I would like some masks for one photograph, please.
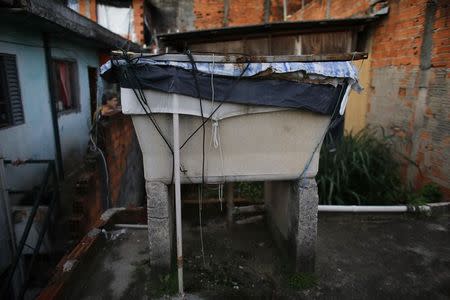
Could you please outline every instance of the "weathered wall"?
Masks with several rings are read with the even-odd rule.
[[[0,21],[0,53],[14,54],[16,57],[25,121],[24,124],[0,129],[0,154],[6,159],[28,158],[35,159],[55,159],[55,149],[49,101],[49,94],[47,86],[47,78],[43,72],[46,68],[44,50],[40,32],[36,30],[25,30]],[[9,189],[27,189],[39,182],[44,171],[44,166],[35,165],[17,167],[7,166],[6,170]],[[14,44],[19,42],[25,45]],[[48,120],[48,122],[41,121]]]
[[[142,156],[141,152],[130,117],[120,114],[108,118],[108,120],[101,123],[99,130],[98,145],[103,151],[106,158],[109,180],[109,192],[110,204],[106,203],[106,188],[105,183],[106,178],[104,166],[102,159],[99,152],[84,163],[84,172],[78,176],[76,187],[76,191],[77,195],[73,202],[73,213],[70,219],[70,229],[71,233],[74,237],[78,237],[91,229],[93,225],[106,208],[113,207],[135,207],[144,205],[145,191]]]
[[[128,206],[137,206],[142,205],[144,198],[144,179],[142,155],[137,139],[132,122],[130,117],[120,114],[111,118],[105,126],[103,132],[105,140],[104,148],[110,176],[110,191],[111,203],[113,207]]]
[[[224,9],[224,0],[193,0],[194,4],[193,8],[195,16],[195,20],[194,25],[196,29],[200,29],[219,28],[223,27]]]
[[[417,188],[428,182],[438,183],[448,199],[450,198],[450,104],[449,80],[450,42],[450,3],[444,0],[429,1],[423,0],[395,0],[389,2],[390,14],[375,25],[369,37],[371,46],[367,50],[371,52],[371,60],[364,62],[370,66],[369,79],[366,89],[368,102],[365,123],[373,125],[381,125],[396,136],[396,144],[401,151],[419,165],[420,171],[411,164],[405,164],[402,175]],[[370,1],[360,0],[356,1],[332,0],[327,1],[313,0],[308,2],[306,6],[292,16],[292,20],[347,17],[364,14],[368,9]],[[349,129],[360,128],[361,118],[349,117],[345,128]],[[352,104],[358,97],[351,96],[347,114],[360,113],[360,107],[352,109]],[[349,2],[353,2],[351,7],[347,7]]]
[[[227,26],[233,26],[257,24],[268,22],[277,22],[283,20],[283,0],[250,0],[246,1],[240,0],[193,0],[194,5],[195,21],[194,20],[195,29],[221,28]],[[297,11],[301,6],[301,0],[289,0],[287,10],[288,14]]]
[[[16,55],[25,120],[24,124],[0,129],[0,154],[7,159],[55,159],[55,147],[52,123],[45,58],[42,39],[42,32],[34,28],[32,24],[18,26],[7,22],[0,25],[0,53],[8,53]],[[51,38],[50,43],[52,57],[70,59],[76,61],[78,72],[79,96],[80,106],[78,110],[67,113],[59,114],[58,119],[64,168],[66,175],[70,174],[77,166],[84,156],[88,140],[88,135],[90,120],[90,104],[88,75],[87,66],[98,67],[97,49],[88,47],[81,41],[77,39],[63,39]],[[40,182],[44,166],[33,166],[28,165],[19,167],[7,167],[8,181],[10,189],[29,189]]]
[[[86,149],[89,139],[89,133],[91,121],[90,93],[89,88],[88,67],[98,68],[99,64],[97,49],[93,48],[83,47],[83,42],[78,40],[70,41],[55,38],[51,42],[52,52],[52,58],[64,59],[76,61],[78,76],[79,108],[74,111],[59,113],[58,118],[59,129],[64,169],[66,175],[70,175],[71,172],[76,169],[86,153]],[[48,122],[50,123],[51,118],[47,118]]]
[[[317,20],[331,18],[343,18],[359,16],[363,16],[370,5],[371,0],[351,0],[353,1],[345,0],[304,0],[305,5],[303,9],[301,9],[301,5],[297,11],[291,15],[290,20]]]

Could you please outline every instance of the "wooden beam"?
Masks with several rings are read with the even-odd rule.
[[[242,206],[238,206],[234,207],[233,213],[238,215],[240,214],[253,213],[257,213],[257,212],[261,213],[265,212],[265,205],[263,204],[261,205],[254,205]]]
[[[238,225],[242,225],[246,224],[255,223],[260,221],[264,219],[264,216],[262,215],[257,215],[255,216],[249,217],[244,219],[238,220],[235,223]]]
[[[193,54],[194,61],[198,63],[202,62],[209,63],[214,61],[216,63],[266,63],[289,62],[310,62],[333,61],[352,61],[365,59],[369,56],[367,52],[353,52],[349,53],[325,54],[313,55],[315,54],[307,55],[287,55],[265,56],[226,55],[213,55]],[[184,54],[172,54],[152,55],[140,54],[142,53],[126,52],[132,58],[137,57],[150,58],[156,61],[166,61],[187,62],[191,62],[188,56]],[[119,51],[112,51],[112,55],[123,55],[123,52]]]

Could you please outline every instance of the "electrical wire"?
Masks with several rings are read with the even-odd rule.
[[[195,134],[210,120],[215,113],[223,104],[229,97],[233,91],[234,89],[241,79],[244,73],[246,72],[250,65],[249,61],[246,66],[238,77],[233,83],[233,84],[228,91],[228,92],[224,98],[225,99],[218,104],[218,105],[202,123],[202,124],[195,129],[188,137],[183,143],[180,147],[180,150],[184,147]]]
[[[192,66],[192,73],[199,101],[200,109],[202,120],[201,124],[187,139],[180,148],[181,150],[191,138],[195,135],[198,130],[202,129],[202,181],[200,186],[199,195],[199,220],[200,232],[201,250],[204,267],[206,265],[204,251],[203,235],[202,220],[202,206],[203,194],[205,182],[205,140],[206,132],[205,125],[211,118],[216,111],[222,106],[223,102],[218,105],[216,109],[213,110],[205,121],[203,110],[202,100],[200,88],[196,74],[199,72],[191,52],[189,49],[185,52],[189,59]],[[242,77],[245,72],[249,67],[250,63],[248,63],[238,78],[230,89],[228,95],[223,99],[227,99],[236,85]]]
[[[202,173],[201,178],[202,176],[202,181],[200,186],[199,195],[198,211],[199,215],[200,238],[201,244],[201,250],[203,265],[206,266],[204,250],[203,232],[202,219],[202,211],[203,191],[205,183],[205,138],[206,134],[205,123],[203,123],[204,119],[202,100],[200,89],[198,81],[196,74],[198,71],[196,64],[190,51],[188,49],[185,54],[188,56],[192,66],[192,73],[197,92],[197,96],[199,100],[200,109],[202,121]]]
[[[123,56],[127,63],[123,70],[123,77],[126,79],[145,114],[154,126],[158,133],[161,137],[170,151],[172,158],[172,171],[170,185],[174,184],[173,183],[174,177],[174,167],[175,169],[174,160],[174,151],[171,145],[168,140],[164,135],[161,129],[156,120],[153,116],[153,112],[152,112],[141,83],[138,76],[135,74],[134,66],[137,65],[137,61],[133,62],[133,60],[128,57],[124,51]],[[114,59],[112,59],[112,63],[114,66]],[[116,58],[116,63],[118,64]],[[139,87],[136,89],[135,87]],[[133,77],[129,76],[132,75]]]
[[[347,87],[350,83],[347,79],[347,84],[342,86],[342,87],[339,94],[338,100],[335,105],[329,123],[325,129],[319,141],[316,145],[313,151],[304,168],[300,174],[299,178],[302,179],[309,167],[314,157],[314,156],[325,138],[329,130],[334,127],[337,123],[339,118],[335,118],[342,100],[343,93],[347,88]],[[364,59],[360,66],[358,72],[358,74],[361,69],[364,61]],[[353,62],[354,60],[355,53],[354,52],[352,58],[350,62]]]
[[[98,126],[100,119],[100,113],[96,113],[93,120],[89,135],[91,144],[89,145],[89,149],[93,152],[97,152],[101,155],[103,164],[105,169],[106,191],[106,200],[107,208],[111,207],[110,193],[109,180],[109,173],[106,159],[103,151],[99,148],[97,144],[98,134]],[[95,140],[93,136],[93,135],[95,135]]]

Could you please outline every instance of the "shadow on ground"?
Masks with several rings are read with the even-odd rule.
[[[289,262],[280,256],[264,223],[241,226],[229,232],[223,217],[207,219],[203,228],[204,250],[204,262],[202,255],[199,228],[195,222],[184,222],[185,283],[186,291],[192,299],[334,299],[450,299],[450,216],[446,215],[435,219],[406,217],[401,215],[391,216],[365,216],[321,215],[319,219],[316,271],[317,283],[313,288],[301,290],[290,285],[292,274],[288,273]],[[176,274],[159,274],[156,279],[150,280],[150,271],[146,254],[146,230],[129,230],[114,241],[105,241],[94,256],[84,266],[74,287],[73,299],[142,299],[157,298],[176,291]]]

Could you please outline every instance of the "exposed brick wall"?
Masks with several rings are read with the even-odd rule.
[[[329,18],[345,18],[351,16],[353,17],[358,16],[362,16],[366,14],[366,10],[369,8],[371,0],[350,0],[352,1],[344,0],[330,0],[330,7],[329,11],[330,15]]]
[[[131,190],[129,196],[125,193],[121,192],[125,183],[134,178],[124,176],[127,172],[127,168],[131,168],[138,167],[135,174],[130,175],[142,178],[142,192],[143,190],[143,173],[139,171],[139,166],[142,170],[142,157],[132,157],[136,160],[131,165],[129,160],[130,154],[133,150],[133,146],[139,148],[136,138],[133,125],[130,117],[120,114],[110,118],[103,131],[104,141],[104,151],[106,158],[109,172],[110,192],[110,200],[113,207],[128,205],[139,204],[144,199],[133,199],[136,197]],[[121,199],[121,197],[129,197],[129,199]]]
[[[450,199],[450,151],[449,147],[450,133],[450,98],[449,63],[450,57],[449,4],[444,1],[438,1],[433,27],[431,55],[431,68],[421,59],[421,55],[430,50],[426,47],[422,48],[424,41],[427,1],[390,1],[390,15],[376,29],[373,36],[372,59],[372,94],[368,116],[369,123],[382,125],[397,135],[399,149],[417,164],[420,170],[410,164],[405,167],[405,178],[417,188],[429,182],[434,182],[440,185],[446,199]],[[385,78],[382,84],[376,82]]]
[[[228,26],[234,26],[260,24],[264,23],[265,7],[265,0],[228,0],[229,9],[228,12]],[[220,28],[224,27],[224,12],[225,0],[193,0],[194,6],[195,19],[194,24],[196,29],[203,29]],[[271,0],[269,4],[269,22],[278,22],[283,20],[283,0]],[[301,0],[290,0],[288,3],[288,15],[298,10],[301,6]]]
[[[245,1],[239,0],[229,0],[230,4],[229,15],[229,26],[247,25],[254,24],[259,24],[264,22],[264,0],[249,0]]]
[[[96,0],[90,0],[89,7],[90,17],[93,21],[97,22],[97,9],[96,4],[97,6]]]
[[[96,2],[98,1],[94,0],[87,0],[89,1],[84,0],[80,0],[79,3],[79,14],[80,14],[91,19],[91,20],[96,21],[97,19]]]
[[[432,43],[430,77],[425,106],[423,113],[423,126],[420,131],[420,135],[413,150],[418,149],[417,151],[412,153],[413,157],[417,162],[421,169],[422,173],[416,172],[415,183],[419,186],[428,182],[434,182],[439,184],[443,188],[448,200],[450,199],[450,3],[447,1],[438,1],[433,28]]]
[[[108,169],[109,180],[110,202],[110,207],[136,207],[143,204],[145,195],[143,167],[142,156],[132,122],[130,117],[120,114],[108,118],[99,125],[98,145],[105,155]],[[105,201],[106,192],[105,179],[105,171],[102,159],[99,153],[91,153],[88,157],[85,162],[84,170],[77,179],[76,188],[76,196],[73,202],[73,214],[70,220],[70,230],[73,237],[79,236],[90,230],[95,222],[107,207]]]
[[[296,20],[312,20],[325,19],[326,17],[326,7],[327,5],[326,0],[321,0],[319,1],[305,1],[305,7],[292,14],[289,20],[293,21]]]
[[[194,25],[196,29],[202,29],[219,28],[223,27],[224,7],[223,0],[193,0],[194,4],[193,8],[196,19],[195,20]]]
[[[345,0],[305,0],[305,6],[302,10],[301,8],[294,13],[291,14],[290,20],[316,20],[330,18],[346,18],[352,16],[361,16],[366,14],[366,12],[370,5],[370,0],[351,0],[353,1]]]
[[[439,4],[434,25],[433,41],[432,60],[432,66],[435,67],[449,68],[450,58],[450,29],[449,25],[450,11],[450,3],[441,0]]]
[[[372,67],[377,68],[389,66],[399,66],[412,67],[419,66],[420,62],[420,48],[422,41],[425,8],[424,1],[408,0],[410,1],[401,1],[390,4],[390,12],[389,16],[377,25],[373,36],[372,57]]]
[[[271,7],[270,8],[270,16],[269,21],[272,22],[278,22],[283,21],[283,0],[271,0],[270,3]],[[287,13],[288,16],[292,15],[300,9],[301,9],[302,0],[289,0],[291,1],[286,1],[288,2]]]
[[[142,0],[133,0],[132,3],[133,12],[134,16],[134,29],[136,36],[136,40],[134,41],[140,44],[144,44],[145,40],[144,39],[144,1]]]
[[[423,54],[431,49],[423,47],[425,31],[427,0],[391,0],[389,4],[389,15],[376,24],[371,35],[370,86],[366,87],[369,91],[369,105],[367,115],[367,124],[380,125],[396,136],[396,145],[400,151],[414,161],[419,166],[420,170],[410,164],[406,165],[403,170],[403,177],[418,188],[429,182],[438,183],[445,195],[445,199],[450,199],[450,73],[449,65],[450,57],[450,2],[443,0],[429,1],[436,4],[432,34],[431,67],[424,59]],[[329,0],[329,18],[340,18],[365,15],[371,1],[365,0],[349,1],[341,0]],[[327,11],[327,0],[306,1],[305,7],[292,15],[291,20],[310,19],[325,19]]]
[[[145,41],[144,36],[144,0],[132,0],[133,15],[134,21],[134,26],[135,38],[134,42],[138,43],[142,45]],[[95,22],[97,22],[97,0],[79,0],[79,14],[89,18]],[[132,39],[127,36],[126,38]]]

